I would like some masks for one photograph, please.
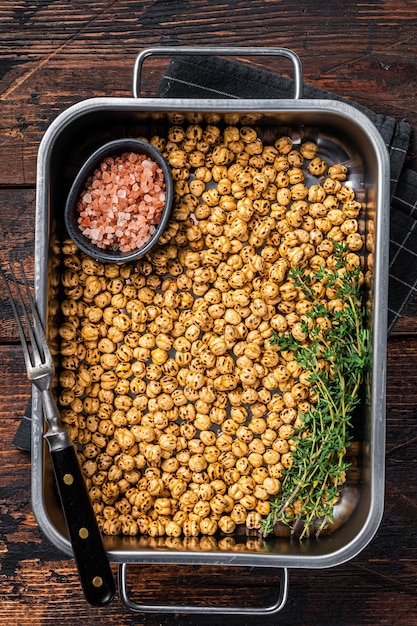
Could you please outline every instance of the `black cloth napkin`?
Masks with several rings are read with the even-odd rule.
[[[304,98],[315,99],[331,99],[347,102],[368,116],[380,133],[389,151],[391,171],[391,218],[388,333],[392,330],[417,288],[417,173],[404,167],[404,163],[409,143],[411,131],[409,123],[405,120],[397,120],[392,117],[378,114],[361,105],[335,94],[304,83]],[[172,59],[159,86],[158,95],[162,97],[177,98],[253,98],[292,99],[294,91],[294,83],[291,79],[232,60],[203,55],[204,56],[179,56]],[[31,438],[31,404],[29,403],[13,441],[16,447],[25,450],[30,450]]]

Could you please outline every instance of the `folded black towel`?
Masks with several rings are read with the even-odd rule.
[[[388,334],[392,329],[416,290],[417,280],[417,173],[403,167],[409,143],[411,129],[407,121],[377,114],[363,106],[333,93],[305,84],[304,89],[304,98],[330,99],[348,102],[369,117],[379,131],[389,151],[391,170],[391,224],[390,247],[389,313]],[[268,98],[280,99],[293,97],[294,85],[293,80],[232,60],[203,55],[204,56],[179,56],[172,59],[158,89],[158,95],[162,97],[183,98]],[[30,450],[31,437],[30,402],[14,438],[13,445],[24,450]]]

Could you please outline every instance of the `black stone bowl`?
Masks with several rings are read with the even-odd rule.
[[[173,182],[169,166],[160,151],[146,141],[124,138],[109,142],[102,146],[93,153],[81,167],[71,187],[65,204],[64,215],[65,224],[70,237],[82,251],[99,261],[117,263],[131,262],[140,258],[150,251],[157,242],[165,228],[171,212],[173,197]],[[99,247],[90,239],[82,233],[78,223],[79,212],[77,206],[80,195],[83,191],[88,178],[92,175],[94,171],[106,157],[121,155],[126,152],[134,152],[140,154],[144,154],[156,163],[162,170],[165,181],[165,204],[160,221],[152,237],[141,247],[128,252]]]

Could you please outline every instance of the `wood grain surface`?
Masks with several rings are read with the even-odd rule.
[[[43,134],[59,113],[76,102],[95,96],[130,96],[134,60],[140,49],[161,45],[242,45],[292,48],[302,59],[305,81],[353,99],[379,113],[409,120],[413,130],[406,165],[417,171],[417,17],[415,0],[371,0],[361,3],[350,0],[221,0],[92,0],[21,0],[0,3],[0,260],[22,258],[30,276],[33,272],[34,227],[37,153]],[[31,498],[30,455],[13,447],[12,441],[30,393],[15,327],[4,291],[0,286],[0,360],[2,376],[0,424],[0,623],[24,626],[113,624],[117,626],[144,625],[278,624],[318,626],[359,626],[373,624],[412,626],[417,623],[417,301],[412,302],[389,339],[387,377],[386,495],[384,520],[371,543],[354,559],[336,568],[324,570],[291,570],[288,602],[276,617],[250,618],[131,613],[118,598],[104,610],[91,607],[84,600],[73,561],[58,551],[43,535],[33,516]],[[128,577],[136,601],[241,603],[243,597],[254,604],[270,601],[279,591],[280,571],[206,566],[138,566],[129,568]],[[160,59],[148,63],[143,82],[144,93],[154,93],[166,62]],[[278,72],[273,59],[251,59],[248,63]]]

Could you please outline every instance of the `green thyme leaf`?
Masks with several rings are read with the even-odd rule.
[[[323,266],[316,270],[312,276],[300,268],[292,269],[289,274],[294,283],[313,304],[302,327],[308,338],[302,345],[292,337],[290,331],[283,334],[275,333],[270,341],[281,349],[293,351],[297,363],[309,373],[309,384],[317,393],[318,401],[304,414],[300,414],[301,426],[295,429],[293,440],[295,444],[291,466],[284,471],[280,492],[271,503],[270,513],[262,522],[262,531],[265,536],[273,531],[277,521],[286,524],[293,530],[301,519],[304,527],[299,538],[309,536],[314,528],[321,530],[333,521],[333,508],[339,496],[340,486],[344,483],[349,464],[346,460],[345,453],[351,441],[353,411],[360,401],[360,393],[365,371],[369,364],[369,333],[365,326],[365,312],[362,303],[360,268],[348,269],[346,265],[347,245],[334,242],[336,267],[331,270]],[[329,300],[327,305],[314,299],[312,284],[316,281],[321,281],[328,287],[335,287],[337,302]]]

